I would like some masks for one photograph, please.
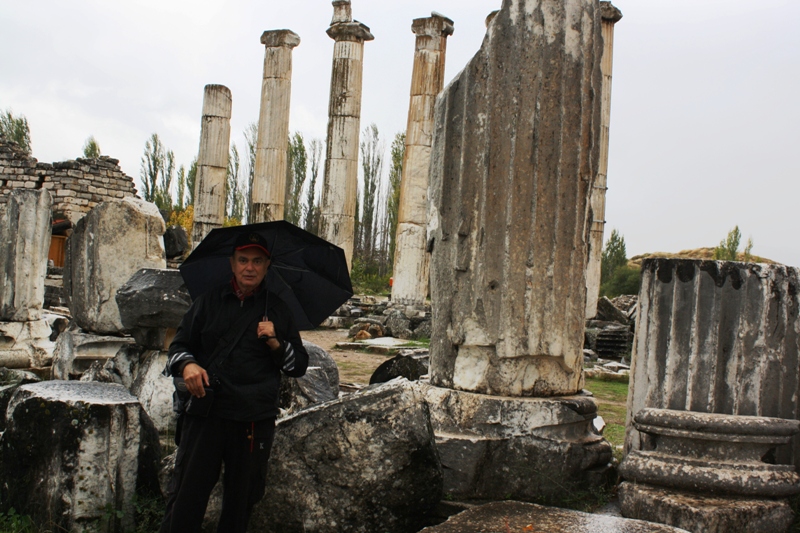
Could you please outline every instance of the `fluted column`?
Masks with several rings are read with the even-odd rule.
[[[212,229],[223,227],[226,197],[226,179],[230,139],[230,125],[232,98],[230,90],[223,85],[207,85],[205,89],[200,143],[197,164],[197,173],[195,185],[194,219],[193,224],[192,239],[194,248]]]
[[[354,246],[354,228],[357,188],[360,118],[361,108],[363,59],[364,42],[375,39],[366,25],[353,21],[350,0],[338,0],[333,2],[334,14],[331,27],[326,32],[335,41],[330,96],[326,156],[321,206],[320,235],[330,242],[344,249],[348,265],[351,265]]]
[[[779,265],[693,260],[647,259],[643,263],[628,402],[629,420],[645,407],[733,415],[800,419],[800,408],[797,401],[800,389],[800,269]],[[782,447],[776,457],[779,462],[800,464],[800,441],[794,439],[794,451]],[[625,450],[640,449],[639,433],[628,421]]]
[[[394,260],[392,298],[396,302],[419,305],[423,303],[427,295],[429,275],[429,256],[426,249],[427,213],[427,193],[436,96],[443,89],[447,37],[453,34],[453,21],[439,15],[414,20],[412,30],[416,35],[416,42],[402,175]]]
[[[26,322],[39,320],[43,309],[45,292],[45,279],[47,274],[48,254],[51,238],[51,213],[53,202],[51,194],[46,190],[22,189],[12,189],[5,204],[0,206],[0,321]]]
[[[587,284],[586,319],[593,318],[597,313],[597,303],[599,295],[601,272],[601,260],[604,234],[608,163],[612,76],[614,28],[616,23],[622,19],[622,12],[610,3],[600,1],[602,20],[603,51],[601,67],[603,78],[601,93],[602,106],[600,146],[600,157],[598,169],[593,188],[591,203],[593,217],[590,236],[589,259],[587,270]]]
[[[583,342],[591,185],[597,173],[601,124],[601,39],[599,5],[592,0],[507,0],[490,25],[482,48],[437,101],[431,168],[429,230],[433,316],[431,347],[431,383],[437,386],[492,395],[545,396],[572,394],[582,389]]]
[[[292,49],[300,44],[300,36],[289,30],[264,31],[261,37],[261,43],[265,45],[265,54],[254,175],[252,187],[252,205],[250,215],[250,222],[263,222],[283,219],[286,189],[287,159],[291,91],[292,59]]]

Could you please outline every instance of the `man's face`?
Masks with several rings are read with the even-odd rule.
[[[252,292],[261,284],[267,272],[270,262],[265,253],[260,248],[248,248],[243,250],[237,250],[231,258],[231,267],[236,282],[240,289],[246,293]]]

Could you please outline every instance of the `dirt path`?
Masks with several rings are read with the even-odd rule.
[[[312,331],[306,331],[301,333],[302,338],[315,344],[326,350],[336,362],[339,368],[340,378],[340,383],[347,383],[368,384],[371,376],[376,368],[391,357],[351,350],[342,350],[333,347],[339,342],[344,342],[348,340],[348,330],[317,329]]]

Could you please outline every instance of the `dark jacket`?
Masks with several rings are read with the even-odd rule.
[[[216,395],[211,413],[225,419],[249,422],[278,416],[277,403],[281,371],[294,378],[304,375],[308,365],[308,356],[287,305],[275,293],[269,293],[268,318],[274,323],[277,338],[282,348],[272,351],[265,341],[257,338],[257,327],[262,318],[267,291],[263,289],[240,302],[229,282],[205,293],[195,300],[183,319],[169,350],[168,370],[173,375],[180,376],[185,365],[190,362],[195,362],[208,371],[211,380],[218,380],[218,384],[211,383]],[[238,343],[223,361],[224,351],[209,365],[209,359],[222,339],[246,319],[250,323]]]

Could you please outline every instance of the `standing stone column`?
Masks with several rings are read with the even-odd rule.
[[[48,190],[16,189],[10,192],[6,205],[0,206],[0,321],[26,322],[40,320],[43,306],[49,247],[51,238],[51,218],[52,198]]]
[[[605,221],[605,199],[607,187],[607,181],[612,78],[614,26],[622,17],[622,12],[609,2],[600,2],[602,19],[603,50],[601,68],[603,79],[601,93],[602,105],[599,167],[593,188],[591,201],[592,213],[592,220],[589,251],[589,260],[587,270],[587,298],[585,319],[592,319],[597,313],[597,303],[599,294],[601,273],[601,261]]]
[[[195,191],[194,218],[192,236],[192,242],[195,247],[212,229],[222,227],[224,219],[226,196],[226,180],[230,138],[230,124],[232,101],[230,89],[221,85],[207,85],[205,89],[200,144],[198,158]]]
[[[427,192],[436,95],[443,89],[447,37],[453,34],[454,28],[451,20],[439,15],[414,20],[412,30],[417,36],[411,87],[411,94],[405,145],[394,262],[394,282],[392,290],[392,301],[407,304],[422,305],[427,295],[429,274],[429,256],[426,249],[427,213]]]
[[[348,264],[351,265],[354,245],[354,228],[357,187],[359,139],[362,87],[363,55],[364,42],[375,39],[366,25],[353,21],[350,0],[335,0],[332,24],[327,33],[335,41],[330,96],[326,156],[321,206],[320,232],[323,238],[344,249]]]
[[[583,338],[586,289],[587,234],[591,189],[598,167],[601,125],[600,16],[598,5],[590,0],[508,0],[491,23],[482,49],[438,100],[431,170],[429,236],[432,241],[431,272],[433,323],[431,350],[431,380],[434,385],[494,395],[543,396],[574,394],[582,388]]]
[[[48,190],[12,189],[5,204],[0,204],[0,367],[17,368],[42,367],[48,365],[52,357],[53,343],[48,339],[52,331],[47,320],[42,318],[49,247],[51,236],[51,220],[52,198]]]
[[[508,0],[490,23],[481,49],[437,100],[430,172],[428,234],[431,249],[431,289],[433,317],[430,367],[432,384],[427,393],[443,468],[445,492],[456,498],[482,499],[553,500],[603,484],[610,468],[611,446],[592,428],[597,408],[591,397],[579,393],[583,384],[582,369],[590,197],[599,159],[601,62],[600,9],[595,0]]]
[[[264,31],[261,37],[261,42],[266,47],[263,74],[262,90],[252,194],[251,222],[263,222],[283,219],[286,188],[287,160],[291,90],[292,62],[292,49],[300,44],[300,36],[289,30]]]

